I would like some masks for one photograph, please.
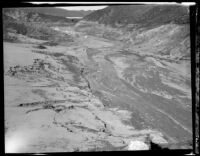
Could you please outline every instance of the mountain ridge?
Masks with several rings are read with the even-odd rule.
[[[68,19],[64,17],[55,16],[42,14],[40,13],[28,11],[18,8],[4,8],[3,11],[3,31],[4,39],[6,39],[10,40],[9,32],[14,32],[18,34],[26,35],[37,39],[53,39],[54,41],[55,35],[57,33],[61,35],[62,36],[66,36],[66,35],[67,34],[62,34],[52,29],[49,27],[60,25],[68,25],[73,24],[78,20],[72,19]],[[68,36],[67,38],[69,39],[69,35],[67,35]]]
[[[77,10],[66,10],[61,8],[55,7],[28,7],[26,8],[21,8],[21,9],[31,12],[35,12],[47,15],[49,15],[63,17],[83,17],[91,13],[92,12],[94,12],[90,10],[86,11],[82,10],[75,11]]]
[[[102,24],[110,25],[115,26],[118,24],[122,25],[133,24],[138,24],[147,26],[156,25],[161,25],[159,24],[174,22],[172,23],[182,24],[189,23],[189,16],[188,12],[187,7],[172,5],[118,5],[114,5],[100,10],[98,10],[88,15],[83,18],[84,20],[93,21],[97,21]]]

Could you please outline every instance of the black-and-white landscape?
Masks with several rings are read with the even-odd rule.
[[[5,101],[4,105],[5,117],[5,150],[9,153],[63,152],[102,151],[144,150],[159,149],[192,149],[192,120],[190,46],[190,36],[189,7],[178,5],[112,5],[99,10],[80,12],[67,11],[57,8],[3,8],[3,39],[4,61],[4,87]],[[75,18],[81,15],[83,18]]]

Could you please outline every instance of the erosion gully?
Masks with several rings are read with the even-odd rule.
[[[119,47],[119,45],[123,45],[123,43],[115,43],[110,47],[103,47],[95,49],[93,45],[92,49],[89,45],[85,45],[89,63],[88,69],[93,68],[92,72],[86,73],[88,74],[84,76],[90,85],[92,91],[94,95],[98,96],[106,106],[111,107],[117,107],[128,110],[132,112],[132,116],[131,120],[129,124],[131,124],[138,129],[149,128],[154,128],[159,130],[167,136],[174,138],[179,141],[188,140],[192,137],[191,120],[191,111],[183,109],[179,107],[176,100],[172,99],[167,99],[160,96],[149,93],[145,93],[141,91],[121,77],[119,77],[114,67],[114,62],[109,58],[116,57],[124,57],[124,56],[128,58],[135,55],[137,57],[137,61],[145,63],[145,57],[151,57],[151,55],[141,56],[137,53],[129,52],[115,47]],[[95,38],[92,36],[86,35],[89,38]],[[96,42],[99,38],[95,37]],[[113,43],[112,41],[109,42]],[[163,58],[160,59],[163,60]]]

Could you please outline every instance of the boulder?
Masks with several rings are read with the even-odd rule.
[[[136,140],[134,141],[130,141],[129,145],[128,146],[128,150],[149,150],[150,149],[148,145],[143,142],[143,141]]]
[[[149,135],[151,142],[152,142],[159,145],[168,144],[168,142],[164,139],[162,135],[158,134],[150,134],[150,137]]]

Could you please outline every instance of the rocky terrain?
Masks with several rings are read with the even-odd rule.
[[[30,25],[30,21],[22,22],[21,17],[16,20],[16,12],[4,13],[5,19],[2,24],[7,25],[9,18],[13,24],[4,27],[4,72],[5,112],[5,146],[7,152],[27,153],[44,152],[63,152],[141,150],[168,149],[192,149],[192,129],[190,51],[190,36],[188,19],[188,9],[180,7],[176,11],[181,16],[173,16],[173,10],[166,7],[146,6],[137,10],[134,15],[140,12],[146,15],[144,21],[151,21],[148,26],[137,22],[141,17],[129,17],[130,10],[121,15],[127,14],[127,18],[123,16],[115,19],[127,19],[127,23],[122,25],[118,22],[109,20],[104,14],[115,15],[118,8],[111,6],[99,11],[95,11],[77,23],[67,21],[59,25],[53,20],[43,24],[49,38],[37,37],[43,35],[44,31],[39,31],[37,23],[33,18],[34,26],[38,28],[21,34],[19,25],[23,23],[26,29]],[[152,13],[163,9],[159,18]],[[125,10],[127,6],[119,6]],[[175,22],[180,20],[185,22]],[[48,26],[50,22],[52,27]]]

